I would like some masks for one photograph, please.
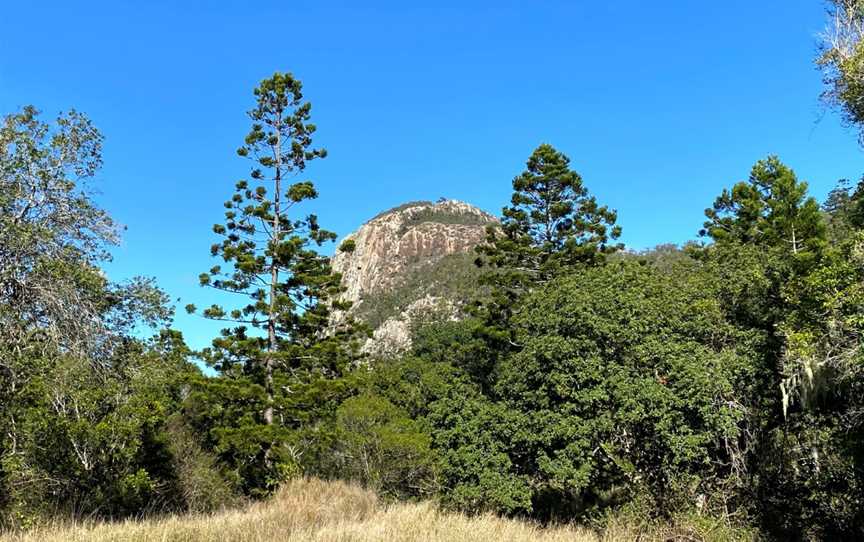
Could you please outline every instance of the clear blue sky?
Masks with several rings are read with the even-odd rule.
[[[857,178],[864,168],[855,136],[819,106],[820,76],[812,65],[817,34],[825,25],[822,0],[635,1],[445,2],[355,2],[260,1],[254,2],[151,1],[53,2],[0,0],[0,113],[31,103],[51,114],[73,107],[88,113],[107,136],[101,202],[128,230],[109,270],[114,278],[153,274],[173,296],[205,306],[212,296],[197,287],[197,274],[210,267],[211,225],[218,220],[235,181],[247,175],[247,163],[233,153],[247,131],[252,87],[275,70],[290,71],[303,80],[319,131],[317,140],[331,155],[308,170],[322,193],[314,208],[326,227],[344,235],[381,210],[409,200],[447,197],[469,201],[497,214],[509,198],[510,182],[534,147],[548,141],[569,155],[592,193],[619,212],[624,241],[633,248],[690,240],[701,225],[702,211],[723,187],[745,178],[753,161],[775,152],[811,184],[813,193],[821,199],[839,177]],[[208,343],[216,327],[181,314],[176,323],[196,348]]]

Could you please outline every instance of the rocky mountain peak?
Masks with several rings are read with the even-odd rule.
[[[358,231],[346,237],[333,260],[334,270],[342,274],[344,284],[347,288],[345,298],[355,303],[360,302],[365,295],[383,291],[395,285],[403,276],[407,268],[431,263],[451,254],[469,252],[485,238],[485,226],[497,222],[496,218],[474,206],[460,201],[443,200],[435,203],[423,201],[407,203],[382,213],[362,225]]]
[[[487,226],[498,222],[494,216],[472,205],[460,201],[443,199],[436,202],[423,201],[406,203],[377,215],[343,240],[333,259],[333,269],[343,275],[343,284],[347,289],[343,297],[353,303],[352,312],[364,319],[376,330],[376,342],[386,350],[407,345],[407,324],[419,309],[427,310],[440,301],[448,302],[446,294],[454,292],[455,282],[472,273],[470,261],[473,257],[473,249],[485,239]]]

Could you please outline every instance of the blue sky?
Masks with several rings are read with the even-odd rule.
[[[303,80],[319,131],[316,141],[331,153],[307,171],[322,192],[314,207],[323,225],[343,236],[381,210],[409,200],[446,197],[468,201],[497,214],[509,198],[511,181],[536,145],[547,141],[566,153],[598,200],[618,210],[625,243],[634,248],[692,239],[701,225],[703,210],[723,187],[746,177],[752,163],[770,153],[780,155],[821,199],[840,177],[858,178],[863,160],[854,135],[819,104],[820,76],[813,66],[817,35],[826,24],[821,0],[537,2],[215,2],[17,2],[2,0],[0,15],[0,114],[30,103],[51,114],[74,107],[90,115],[106,136],[101,202],[128,230],[108,271],[117,279],[139,274],[152,275],[182,303],[207,304],[213,297],[197,287],[197,275],[210,267],[211,224],[221,219],[222,204],[249,166],[234,153],[247,130],[252,87],[275,70],[290,71]],[[205,346],[218,326],[181,314],[176,321],[194,347]]]

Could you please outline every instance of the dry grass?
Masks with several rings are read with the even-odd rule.
[[[0,536],[2,542],[109,542],[199,542],[232,541],[255,542],[309,541],[345,542],[386,541],[432,541],[593,542],[599,540],[592,532],[573,527],[564,527],[544,529],[530,523],[488,516],[472,517],[441,511],[431,503],[409,504],[386,504],[379,501],[374,494],[349,484],[314,480],[297,480],[287,485],[271,501],[254,504],[244,509],[223,512],[215,515],[181,516],[155,520],[133,521],[111,524],[56,525],[34,530],[25,534]]]
[[[543,528],[533,523],[496,517],[491,515],[474,517],[440,510],[432,502],[387,504],[381,501],[371,492],[343,482],[324,482],[313,478],[292,481],[269,501],[211,515],[191,515],[116,523],[59,524],[31,530],[25,533],[0,535],[0,542],[235,542],[326,542],[418,541],[431,542],[500,541],[505,542],[616,542],[632,541],[649,542],[720,542],[735,541],[750,542],[759,539],[755,532],[745,529],[735,529],[710,518],[686,518],[666,524],[642,523],[630,515],[611,518],[604,533],[598,534],[590,530],[573,526]]]

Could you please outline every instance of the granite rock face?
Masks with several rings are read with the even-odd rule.
[[[451,300],[439,295],[449,285],[440,283],[470,270],[458,268],[466,267],[475,247],[484,241],[488,224],[498,224],[495,217],[469,204],[453,200],[441,200],[437,202],[411,202],[380,214],[366,223],[343,240],[332,262],[334,270],[342,274],[346,291],[343,298],[352,302],[352,313],[371,324],[376,332],[365,348],[372,353],[392,353],[410,347],[410,323],[420,315],[431,311],[455,318],[457,300]],[[443,272],[435,267],[444,262],[458,269]],[[453,259],[461,255],[462,259],[454,264]]]

